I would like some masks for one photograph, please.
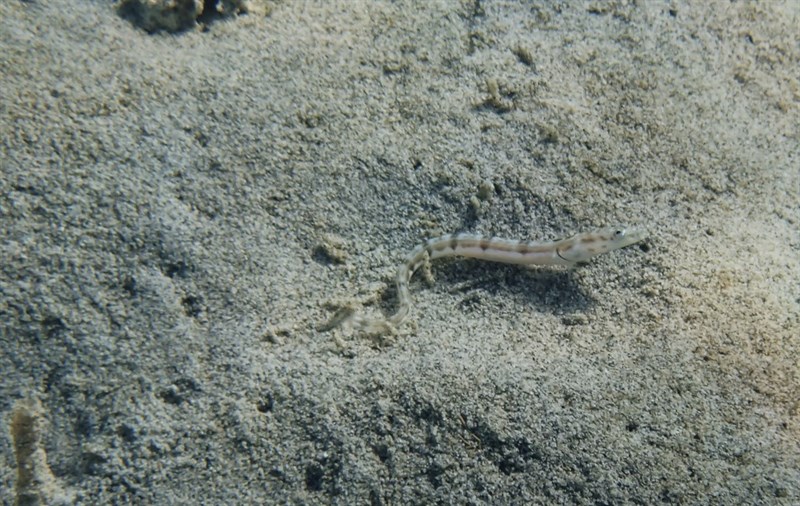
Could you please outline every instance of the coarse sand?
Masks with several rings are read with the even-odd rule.
[[[577,2],[473,1],[278,1],[236,16],[203,16],[182,32],[146,31],[109,0],[6,0],[0,4],[0,498],[1,504],[800,504],[800,21],[797,1]],[[396,335],[378,339],[323,325],[341,306],[387,315],[396,307],[393,273],[405,254],[426,238],[459,231],[535,241],[617,224],[646,227],[649,239],[574,269],[518,267],[457,258],[433,262],[433,285],[413,278],[411,319]]]

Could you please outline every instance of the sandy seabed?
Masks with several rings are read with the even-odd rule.
[[[4,504],[770,504],[800,504],[800,3],[784,2],[281,1],[260,13],[220,19],[180,33],[148,33],[120,14],[115,2],[94,0],[0,1],[0,372],[0,500]],[[460,231],[523,239],[548,239],[618,223],[647,227],[649,239],[575,269],[532,269],[460,259],[436,261],[432,286],[414,280],[412,319],[393,339],[372,339],[341,328],[319,330],[342,304],[378,315],[395,310],[394,270],[406,253],[428,237]]]

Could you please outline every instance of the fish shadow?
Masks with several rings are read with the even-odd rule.
[[[558,315],[582,312],[591,307],[595,302],[593,298],[584,292],[580,284],[576,281],[573,269],[532,268],[514,265],[466,259],[451,262],[433,267],[433,275],[437,282],[435,286],[450,286],[445,289],[453,293],[461,292],[465,295],[459,305],[467,309],[479,304],[483,304],[484,294],[493,297],[511,299],[520,305],[531,307],[538,311]]]

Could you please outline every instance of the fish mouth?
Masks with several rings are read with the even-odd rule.
[[[645,229],[637,227],[632,227],[630,228],[623,229],[624,234],[619,240],[618,247],[622,248],[644,240],[648,235],[647,231]]]

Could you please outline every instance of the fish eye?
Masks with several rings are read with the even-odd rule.
[[[615,230],[613,234],[613,238],[616,240],[618,240],[625,236],[625,230],[619,229],[621,230]]]

